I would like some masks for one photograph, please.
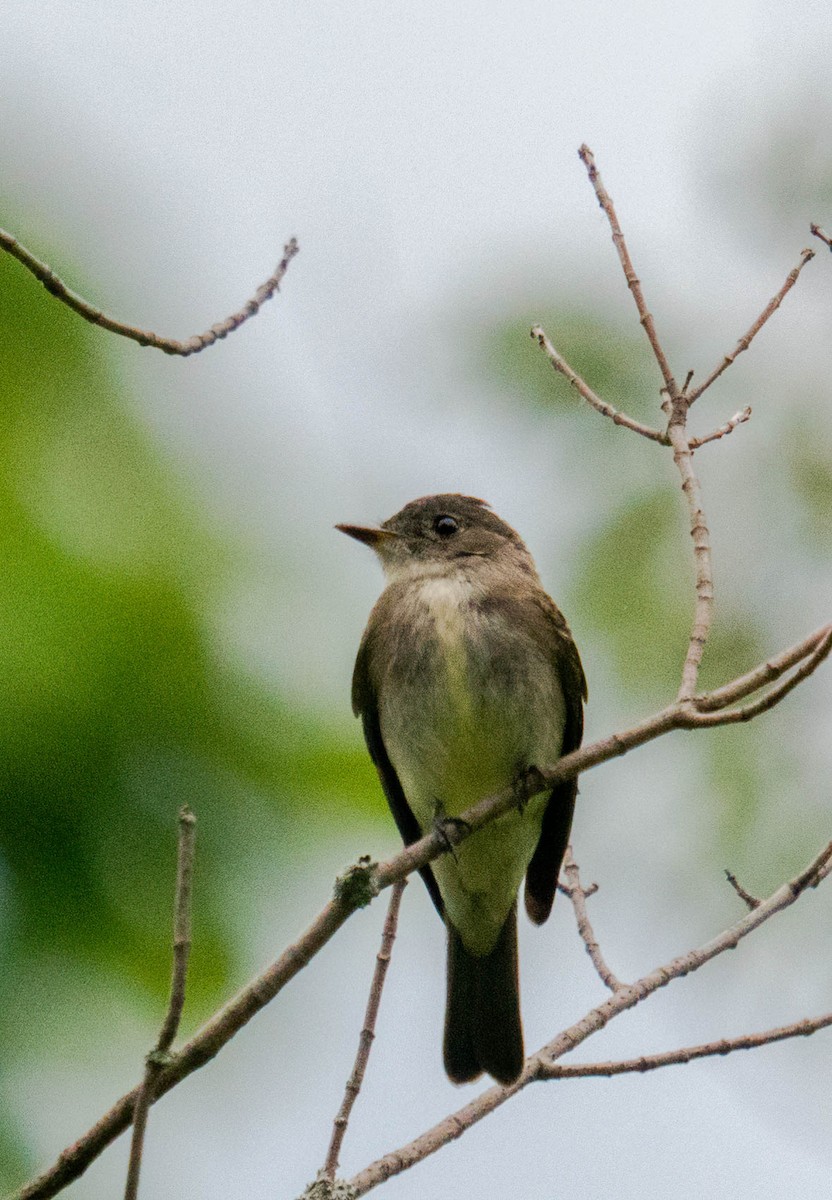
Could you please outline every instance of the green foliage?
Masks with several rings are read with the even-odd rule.
[[[685,561],[684,527],[676,493],[668,486],[632,496],[607,516],[581,549],[571,607],[581,612],[582,620],[599,634],[623,684],[631,688],[666,696],[678,679],[678,664],[684,654],[690,619],[690,563]]]
[[[539,321],[558,351],[601,397],[616,407],[625,407],[632,416],[643,419],[655,418],[658,402],[659,380],[643,340],[583,310],[562,310],[549,314]],[[532,321],[510,320],[489,331],[482,350],[486,370],[513,395],[517,395],[543,414],[550,414],[554,408],[562,412],[561,418],[583,417],[583,402],[570,384],[554,371],[546,356],[529,337]],[[615,428],[610,424],[595,431],[598,436],[615,435]]]
[[[110,359],[118,344],[56,303],[11,259],[0,259],[0,506],[0,790],[0,1040],[6,1072],[26,1053],[64,1052],[96,1035],[94,1015],[111,1003],[140,1004],[147,1016],[161,1014],[168,985],[177,810],[184,801],[195,807],[199,822],[195,901],[195,935],[185,1023],[194,1023],[236,979],[240,959],[227,899],[234,893],[239,916],[251,850],[266,841],[281,855],[281,829],[310,805],[367,804],[377,791],[364,751],[243,676],[212,640],[210,613],[236,560],[230,547],[204,528],[185,491],[131,413]],[[20,1155],[11,1115],[0,1114],[4,1170]]]
[[[828,429],[816,418],[803,420],[796,429],[790,428],[784,431],[783,440],[786,450],[787,479],[799,501],[801,524],[807,549],[814,555],[828,555],[832,541],[832,439]]]

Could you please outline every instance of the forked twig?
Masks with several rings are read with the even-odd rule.
[[[688,504],[697,559],[697,596],[693,630],[677,701],[624,731],[614,733],[563,757],[558,763],[537,772],[535,782],[528,783],[527,798],[577,777],[580,773],[672,731],[733,723],[771,708],[818,667],[832,645],[832,625],[828,625],[743,676],[707,694],[696,694],[699,660],[710,623],[710,551],[697,480],[691,465],[692,450],[731,431],[746,418],[739,413],[720,429],[700,439],[689,438],[686,427],[690,376],[680,394],[659,341],[610,199],[600,179],[591,152],[584,146],[581,153],[598,199],[611,224],[616,249],[665,384],[667,433],[639,424],[600,400],[550,345],[540,329],[534,332],[555,367],[599,412],[660,444],[672,446]],[[449,830],[427,834],[381,865],[363,862],[353,869],[359,887],[348,892],[341,888],[294,944],[225,1006],[157,1071],[149,1088],[143,1083],[119,1100],[84,1136],[62,1153],[54,1165],[18,1192],[16,1200],[44,1200],[78,1177],[95,1157],[138,1115],[140,1104],[148,1105],[206,1063],[312,959],[358,907],[382,889],[398,882],[517,805],[518,789],[514,786],[475,802]],[[618,984],[611,997],[529,1059],[520,1080],[510,1088],[494,1088],[401,1151],[372,1165],[351,1182],[361,1193],[453,1139],[520,1088],[554,1070],[556,1060],[615,1017],[670,981],[694,970],[737,942],[832,870],[832,844],[802,874],[713,941],[629,985]],[[795,673],[743,708],[732,708],[793,669]],[[282,270],[297,249],[290,242]],[[43,281],[50,289],[54,277],[49,273]],[[795,1034],[811,1031],[801,1023]]]
[[[700,1058],[727,1055],[738,1050],[751,1049],[802,1036],[808,1036],[832,1025],[832,1012],[816,1018],[809,1018],[754,1034],[725,1039],[627,1060],[569,1065],[557,1063],[542,1068],[540,1078],[557,1079],[599,1077],[609,1077],[629,1073],[644,1073],[670,1065],[680,1065]]]
[[[364,1019],[353,1069],[346,1085],[342,1104],[334,1120],[330,1145],[320,1177],[330,1181],[335,1179],[341,1148],[353,1106],[361,1088],[375,1034],[375,1028],[382,992],[395,938],[401,897],[407,882],[407,878],[396,881],[392,889]]]
[[[319,913],[306,930],[277,959],[224,1006],[175,1054],[156,1080],[153,1096],[154,1101],[210,1060],[305,967],[355,911],[356,902],[338,894]],[[675,703],[631,727],[581,747],[535,775],[537,790],[544,791],[669,732],[703,727],[711,711],[724,709],[765,686],[814,653],[821,641],[832,634],[832,625],[827,625],[724,687],[695,697],[692,702]],[[486,824],[517,806],[519,790],[515,784],[476,803],[461,815],[458,823],[427,835],[403,849],[385,863],[365,868],[373,890],[384,889],[427,864]],[[125,1094],[73,1145],[67,1147],[52,1165],[14,1194],[13,1200],[46,1200],[79,1176],[132,1121],[139,1087]],[[731,719],[730,712],[716,712],[727,724]],[[815,655],[812,670],[819,664]]]
[[[702,711],[703,706],[713,702],[713,695],[703,702],[695,700],[698,711],[698,721],[699,725],[745,722],[772,708],[818,667],[828,656],[832,647],[832,628],[818,638],[818,642],[794,673],[757,700],[738,708],[727,711],[713,712]]]
[[[567,881],[565,888],[573,907],[579,934],[596,971],[604,985],[614,992],[623,986],[607,965],[600,948],[587,912],[586,898],[590,893],[590,889],[584,889],[581,882],[579,868],[569,845],[563,861],[563,868]]]
[[[799,875],[782,886],[754,910],[706,944],[661,966],[632,984],[623,986],[606,1000],[527,1059],[522,1074],[516,1083],[507,1087],[493,1086],[406,1145],[372,1163],[349,1181],[359,1197],[393,1176],[411,1167],[462,1134],[529,1084],[549,1078],[551,1069],[559,1059],[623,1012],[633,1007],[661,987],[698,969],[726,950],[736,947],[741,940],[774,915],[793,904],[808,888],[817,886],[832,864],[832,842],[830,842]]]
[[[262,305],[277,292],[290,263],[299,250],[297,239],[291,238],[284,248],[283,257],[273,273],[239,310],[202,333],[193,336],[185,341],[177,341],[115,320],[90,304],[66,285],[49,266],[37,258],[8,232],[0,229],[0,248],[15,258],[39,280],[48,292],[89,322],[144,346],[155,348],[169,355],[184,357],[200,352],[234,331],[258,312]]]
[[[191,945],[191,899],[196,827],[196,817],[187,805],[180,810],[177,868],[174,909],[173,963],[169,1005],[156,1044],[147,1058],[144,1079],[138,1090],[133,1115],[133,1130],[125,1191],[125,1200],[136,1200],[138,1189],[147,1119],[158,1077],[168,1062],[168,1052],[176,1035],[184,1006],[188,963]]]

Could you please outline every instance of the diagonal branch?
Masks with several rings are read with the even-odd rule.
[[[531,336],[545,352],[554,369],[563,376],[596,411],[610,418],[615,424],[623,426],[649,439],[664,445],[670,444],[667,434],[660,430],[652,428],[637,421],[616,409],[609,403],[602,400],[556,350],[541,327],[537,325],[530,330]]]
[[[639,279],[636,275],[611,197],[604,187],[591,150],[585,143],[579,150],[579,156],[584,164],[599,203],[606,215],[612,231],[612,239],[637,308],[640,322],[647,336],[666,388],[671,398],[675,399],[678,394],[678,388],[656,330],[654,320],[647,307]]]
[[[682,1048],[672,1051],[627,1060],[569,1065],[554,1063],[541,1068],[539,1079],[606,1077],[629,1073],[645,1073],[665,1066],[682,1064],[701,1058],[715,1056],[724,1056],[738,1050],[751,1049],[802,1036],[809,1036],[832,1025],[832,1012],[816,1018],[809,1018],[761,1032]]]
[[[685,702],[672,704],[624,731],[610,735],[564,756],[554,766],[531,773],[523,789],[514,785],[477,802],[452,825],[430,833],[378,866],[367,862],[351,869],[366,885],[353,891],[342,886],[295,943],[286,948],[276,961],[216,1013],[170,1060],[156,1081],[153,1102],[217,1055],[222,1048],[298,974],[349,918],[356,907],[368,903],[373,894],[408,876],[517,804],[520,799],[527,799],[674,730],[700,728],[707,713],[745,698],[812,654],[823,639],[832,635],[832,625],[828,625],[724,687]],[[14,1194],[13,1200],[45,1200],[79,1177],[101,1152],[130,1125],[140,1089],[136,1088],[126,1094],[86,1133],[61,1153],[53,1165]],[[718,715],[730,721],[730,713]]]
[[[719,693],[715,692],[705,697],[696,697],[693,702],[698,711],[697,724],[704,726],[710,724],[724,724],[747,721],[776,705],[800,683],[813,673],[826,658],[832,648],[832,627],[827,627],[815,636],[814,644],[794,673],[756,701],[737,709],[716,713],[712,711]],[[731,694],[732,684],[721,690],[722,695]],[[751,677],[756,676],[757,672],[752,672]],[[772,664],[765,664],[770,670]],[[781,659],[788,657],[784,654]]]
[[[320,1177],[330,1181],[335,1180],[341,1148],[353,1106],[361,1088],[375,1034],[375,1027],[387,970],[396,933],[399,909],[403,891],[408,879],[400,879],[393,886],[372,982],[353,1070],[346,1086],[342,1104],[334,1121],[331,1141]]]
[[[801,253],[801,259],[797,266],[789,273],[780,289],[769,302],[748,330],[739,340],[733,351],[725,355],[722,361],[707,377],[704,382],[687,394],[689,405],[693,404],[722,374],[735,360],[740,354],[748,349],[754,338],[778,308],[785,297],[797,281],[802,270],[815,255],[813,249],[804,249]]]
[[[701,446],[721,438],[729,434],[740,425],[748,421],[752,414],[751,406],[747,406],[739,411],[720,427],[706,435],[689,439],[690,450],[695,450]]]
[[[15,258],[41,282],[47,291],[87,321],[144,346],[156,348],[167,354],[184,357],[200,352],[233,332],[258,312],[262,305],[278,291],[289,264],[300,248],[293,237],[284,247],[283,257],[273,273],[239,310],[202,333],[193,336],[185,341],[177,341],[115,320],[93,306],[63,283],[49,266],[37,258],[8,232],[0,229],[0,248]]]
[[[807,888],[818,886],[832,860],[831,841],[799,875],[782,886],[758,907],[708,943],[658,968],[631,985],[625,986],[551,1041],[528,1059],[519,1080],[509,1087],[493,1086],[469,1103],[406,1145],[371,1164],[349,1181],[359,1198],[379,1184],[411,1167],[462,1134],[529,1084],[546,1078],[553,1064],[621,1013],[633,1007],[661,987],[696,970],[726,950],[736,947],[740,941],[771,917],[793,904]]]

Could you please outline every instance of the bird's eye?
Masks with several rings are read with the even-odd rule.
[[[452,517],[447,515],[440,515],[434,521],[434,530],[441,538],[447,538],[454,534],[459,528],[458,522]]]

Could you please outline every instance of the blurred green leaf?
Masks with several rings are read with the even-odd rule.
[[[212,611],[241,555],[205,527],[185,487],[132,415],[112,360],[120,345],[52,300],[18,264],[4,257],[0,261],[0,506],[0,793],[0,1040],[7,1069],[22,1054],[43,1054],[98,1034],[84,1022],[108,995],[142,1006],[152,1020],[161,1012],[170,974],[170,933],[178,807],[187,800],[196,810],[199,824],[195,894],[195,938],[185,1023],[203,1016],[237,976],[242,955],[228,897],[255,911],[259,900],[245,891],[252,846],[272,845],[276,859],[285,851],[281,828],[315,809],[354,804],[382,810],[371,765],[360,746],[246,677],[214,640]],[[16,1158],[13,1117],[0,1115],[0,1125]]]
[[[659,414],[659,381],[648,349],[637,328],[625,331],[587,311],[568,309],[550,313],[544,319],[525,322],[513,319],[487,331],[482,350],[486,371],[513,395],[519,395],[549,414],[554,408],[566,415],[584,416],[584,402],[572,386],[554,370],[543,352],[529,336],[530,325],[540,323],[556,349],[602,399],[638,418],[656,420]],[[618,432],[612,423],[602,422],[594,436],[604,437]]]
[[[832,438],[827,424],[823,424],[814,413],[805,417],[794,428],[794,423],[784,432],[782,442],[785,448],[787,479],[799,502],[801,521],[806,549],[814,556],[821,554],[827,556],[832,545]]]
[[[632,690],[667,696],[675,687],[688,636],[691,615],[692,565],[685,557],[685,530],[676,491],[668,486],[662,486],[630,498],[608,515],[596,532],[586,540],[579,556],[574,596],[569,603],[600,636],[622,682]]]

